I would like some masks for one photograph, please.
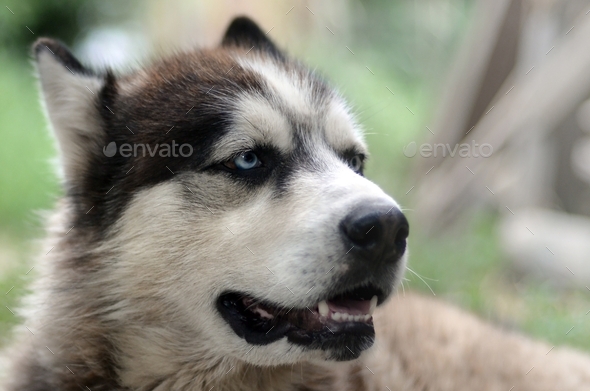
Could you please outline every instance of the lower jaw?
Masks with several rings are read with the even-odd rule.
[[[348,361],[358,358],[362,352],[374,345],[375,331],[372,322],[337,322],[325,319],[321,321],[316,321],[302,329],[301,322],[296,321],[297,315],[292,313],[289,317],[296,320],[290,323],[287,316],[279,316],[271,320],[250,319],[244,315],[244,308],[240,307],[239,297],[229,294],[220,296],[217,303],[218,310],[236,334],[250,344],[255,345],[266,345],[284,338],[293,344],[309,350],[320,350],[325,352],[327,360],[340,361]]]
[[[354,360],[359,357],[362,353],[373,345],[375,337],[375,333],[373,325],[365,324],[352,324],[336,333],[332,331],[328,330],[317,332],[302,332],[297,330],[287,333],[288,342],[313,350],[321,350],[327,353],[327,360],[344,361]]]

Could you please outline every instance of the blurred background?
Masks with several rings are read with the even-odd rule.
[[[411,224],[409,269],[399,295],[410,289],[447,300],[505,328],[519,330],[555,344],[564,344],[590,351],[590,164],[590,20],[590,1],[577,0],[344,0],[318,1],[76,0],[7,0],[0,10],[0,286],[0,341],[9,338],[8,329],[19,320],[12,314],[32,275],[33,259],[38,251],[37,240],[43,237],[42,216],[62,194],[54,168],[56,150],[41,109],[29,49],[39,35],[60,38],[85,63],[100,68],[111,67],[122,73],[131,71],[152,58],[186,48],[217,44],[232,15],[245,14],[257,21],[279,45],[323,74],[350,100],[364,128],[372,154],[366,174],[402,204]]]

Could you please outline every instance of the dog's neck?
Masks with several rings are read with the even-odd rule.
[[[288,366],[282,366],[271,368],[263,368],[245,364],[241,364],[216,379],[206,383],[207,387],[190,388],[189,384],[194,384],[196,379],[187,385],[187,389],[204,390],[210,390],[214,385],[217,390],[240,391],[250,391],[254,390],[267,391],[293,391],[304,390],[308,391],[349,390],[363,390],[363,380],[357,365],[345,365],[329,367],[319,366],[308,363],[299,363]],[[162,389],[175,389],[174,382],[170,382],[171,388],[165,387]],[[204,378],[200,377],[205,385]]]
[[[161,391],[180,389],[192,390],[263,391],[296,391],[359,390],[364,389],[360,362],[314,364],[306,362],[272,367],[255,366],[233,358],[220,358],[217,352],[198,351],[188,355],[184,352],[182,357],[174,355],[170,356],[156,347],[143,344],[136,346],[129,350],[133,354],[123,354],[122,370],[120,374],[123,385],[132,389],[151,389]],[[162,352],[162,356],[158,356],[157,351]],[[190,356],[199,358],[190,359]]]
[[[259,367],[243,363],[231,364],[231,361],[226,361],[204,371],[195,370],[195,364],[187,364],[185,368],[181,369],[169,377],[138,387],[142,389],[148,388],[160,391],[182,389],[200,391],[218,390],[231,391],[297,391],[362,390],[364,383],[358,365],[338,365],[328,368],[308,363],[299,363],[288,366],[266,367]]]

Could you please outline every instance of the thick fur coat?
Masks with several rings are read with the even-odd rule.
[[[590,390],[590,358],[574,351],[552,347],[494,327],[441,302],[416,295],[390,297],[405,268],[408,225],[396,202],[361,174],[367,153],[361,132],[342,97],[315,74],[280,51],[252,21],[240,17],[232,23],[218,48],[177,54],[125,76],[97,73],[83,66],[57,41],[42,38],[33,46],[46,110],[59,146],[65,194],[48,224],[46,247],[35,268],[39,275],[22,310],[23,325],[15,331],[15,344],[7,351],[2,384],[5,391],[91,390],[206,390],[232,391],[297,390],[482,390],[493,391]]]

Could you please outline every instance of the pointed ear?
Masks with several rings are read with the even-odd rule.
[[[47,114],[50,121],[59,146],[61,163],[65,176],[66,181],[72,182],[86,170],[91,153],[101,147],[104,136],[101,126],[99,107],[101,93],[107,78],[98,75],[81,65],[65,46],[56,40],[41,38],[33,45],[33,49],[43,97]]]
[[[242,47],[248,49],[253,48],[257,50],[265,51],[279,58],[284,58],[283,54],[254,21],[246,17],[237,17],[232,21],[227,30],[222,41],[222,46],[226,47],[235,46]]]

